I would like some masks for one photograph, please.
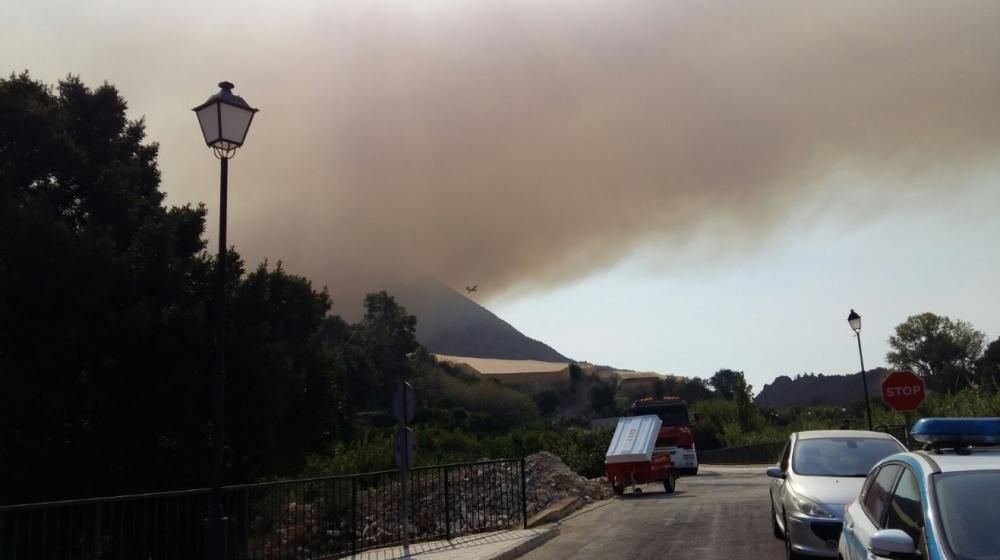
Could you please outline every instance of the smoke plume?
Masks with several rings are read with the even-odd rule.
[[[330,287],[337,301],[353,301],[364,291],[419,276],[433,275],[456,287],[474,283],[492,293],[516,287],[546,288],[593,272],[650,243],[680,243],[709,227],[728,234],[714,241],[720,246],[768,234],[801,208],[828,195],[833,175],[863,176],[890,197],[913,187],[913,179],[930,174],[949,178],[996,162],[1000,138],[1000,3],[967,1],[713,2],[537,0],[357,2],[260,2],[220,8],[191,3],[192,18],[158,13],[155,3],[122,18],[141,18],[151,26],[142,37],[92,15],[76,14],[101,34],[78,53],[84,81],[106,79],[119,85],[135,113],[146,115],[152,138],[161,142],[164,183],[172,203],[205,200],[215,214],[214,160],[198,145],[195,119],[187,110],[214,92],[214,82],[232,79],[239,94],[261,109],[244,148],[231,165],[230,239],[251,262],[267,257]],[[21,29],[21,40],[72,40]]]

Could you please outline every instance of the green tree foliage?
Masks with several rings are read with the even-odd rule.
[[[241,452],[230,461],[234,477],[246,480],[277,472],[293,472],[300,468],[307,453],[323,446],[337,427],[338,411],[342,399],[333,376],[333,353],[324,347],[320,331],[332,303],[325,290],[317,293],[307,279],[286,273],[280,263],[271,271],[264,263],[240,281],[234,289],[229,315],[230,325],[227,389],[229,401],[227,427],[232,448]]]
[[[125,487],[162,487],[160,480],[208,480],[204,466],[182,460],[178,451],[195,456],[207,452],[205,409],[209,411],[205,370],[211,337],[205,295],[211,276],[211,260],[203,255],[204,208],[163,208],[154,144],[144,144],[144,124],[125,119],[126,104],[113,87],[105,85],[91,91],[72,76],[60,83],[55,91],[24,74],[0,81],[0,318],[0,456],[8,458],[0,492],[7,500],[22,496],[71,496],[105,490],[109,482],[122,481]]]
[[[709,379],[708,383],[718,396],[724,399],[731,399],[735,398],[741,387],[740,382],[745,387],[745,380],[742,372],[735,371],[730,369],[720,369]]]
[[[655,380],[653,387],[653,396],[659,398],[666,396],[676,396],[684,400],[689,403],[693,403],[714,397],[713,392],[707,387],[702,379],[696,377],[691,379],[679,378],[666,378]]]
[[[597,416],[606,417],[616,416],[619,412],[615,397],[615,387],[610,383],[603,381],[599,381],[592,386],[588,394],[591,406],[594,412]]]
[[[571,363],[569,366],[569,370],[570,378],[572,383],[577,383],[583,379],[583,373],[582,369],[579,365],[575,363]]]
[[[550,428],[524,427],[489,433],[471,433],[465,430],[436,426],[420,426],[418,433],[420,444],[419,464],[438,464],[478,460],[486,457],[497,458],[518,458],[541,451],[548,451],[557,455],[572,469],[586,477],[598,477],[605,473],[605,455],[614,430],[559,430]],[[312,456],[304,472],[306,476],[328,475],[332,473],[368,472],[392,469],[392,435],[390,431],[363,431],[350,446],[339,446],[334,453]]]
[[[436,366],[424,368],[412,383],[418,393],[419,407],[444,411],[437,417],[438,423],[475,432],[503,431],[529,424],[538,418],[538,412],[535,402],[525,394],[511,388],[479,376],[470,376],[459,372],[453,368]]]
[[[991,388],[995,392],[1000,390],[1000,337],[989,344],[976,365],[976,378],[980,385]]]
[[[406,378],[410,368],[409,355],[417,351],[418,345],[415,337],[416,317],[408,313],[388,292],[383,291],[367,295],[364,303],[365,313],[361,323],[355,327],[355,340],[360,347],[364,348],[371,367],[370,374],[374,377],[376,390],[375,396],[378,402],[386,402],[401,380]]]
[[[164,207],[155,144],[146,143],[143,122],[126,119],[126,103],[109,84],[92,90],[71,76],[52,89],[24,74],[0,80],[0,455],[5,458],[0,494],[5,503],[207,485],[210,481],[212,418],[211,384],[215,353],[215,260],[205,253],[203,207]],[[327,317],[331,303],[326,293],[314,291],[307,280],[264,265],[247,275],[237,253],[230,251],[227,293],[230,308],[227,362],[227,480],[238,481],[296,471],[307,454],[329,445],[345,413],[341,388],[357,362],[398,365],[410,348],[412,321],[403,320],[402,334],[382,325],[394,319],[386,297],[376,296],[361,331],[370,346],[358,350],[345,342],[351,335],[342,321]]]
[[[726,369],[718,371],[709,383],[717,383],[716,398],[697,402],[692,409],[698,413],[699,418],[692,428],[696,446],[701,449],[713,449],[721,447],[731,447],[771,441],[774,436],[768,428],[765,418],[753,401],[752,388],[746,381],[743,372]]]
[[[695,439],[695,444],[698,449],[703,450],[718,449],[726,446],[724,432],[727,426],[737,423],[737,416],[735,404],[731,401],[718,398],[699,402],[691,408],[697,414],[699,419],[692,425],[692,432]]]
[[[926,399],[910,420],[921,417],[1000,417],[1000,392],[988,391],[971,387],[967,387],[953,393],[929,392]],[[903,413],[892,410],[881,402],[873,401],[873,422],[874,426],[887,425],[903,425],[906,419]],[[859,419],[859,423],[852,421],[852,425],[863,425],[863,420]]]
[[[895,367],[912,369],[924,378],[929,388],[935,391],[956,391],[969,385],[975,378],[975,365],[982,352],[985,335],[975,329],[967,322],[929,313],[911,316],[896,327],[894,335],[889,338],[890,351],[885,358]]]
[[[556,409],[559,403],[559,399],[557,394],[553,391],[549,390],[541,393],[535,398],[536,403],[538,407],[539,413],[545,416],[551,415]]]
[[[756,406],[753,402],[752,391],[752,386],[746,383],[743,373],[739,372],[734,388],[734,394],[733,401],[735,402],[737,411],[737,420],[742,431],[750,431],[754,430],[760,426],[762,419]]]

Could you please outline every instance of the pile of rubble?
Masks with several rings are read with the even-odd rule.
[[[279,556],[298,559],[342,553],[355,545],[358,549],[375,548],[402,541],[402,535],[398,522],[398,509],[401,490],[398,479],[393,479],[391,473],[385,473],[376,480],[366,480],[355,489],[344,487],[338,492],[316,488],[293,497],[289,494],[258,498],[248,524],[248,557],[253,559]],[[415,540],[516,527],[522,523],[520,461],[509,461],[451,466],[447,468],[412,471],[408,488],[411,538]],[[611,498],[610,486],[601,479],[588,479],[575,473],[557,456],[547,452],[540,452],[525,458],[525,493],[529,517],[564,498],[577,497],[587,503]],[[352,543],[352,534],[356,529],[357,541]]]
[[[548,452],[540,452],[526,457],[526,478],[528,515],[530,516],[566,497],[578,497],[586,503],[612,498],[612,492],[609,484],[602,478],[589,479],[575,473],[557,456]]]

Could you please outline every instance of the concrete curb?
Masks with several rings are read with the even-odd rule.
[[[584,504],[583,500],[577,497],[567,497],[548,507],[528,519],[526,527],[531,528],[548,523],[558,521],[583,506]]]
[[[538,534],[530,539],[512,549],[508,550],[485,559],[483,560],[513,560],[539,547],[560,534],[559,529],[555,527]]]

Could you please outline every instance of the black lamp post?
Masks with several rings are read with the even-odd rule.
[[[861,321],[861,316],[852,309],[847,319],[851,328],[855,331],[858,344],[859,355],[861,366],[861,377],[864,389],[864,396],[867,414],[868,427],[870,431],[873,430],[870,402],[866,378],[866,374],[863,360],[863,356],[860,339]]]
[[[206,557],[210,560],[220,560],[225,557],[227,520],[222,501],[224,431],[226,310],[226,247],[228,171],[228,161],[243,144],[254,115],[258,110],[249,106],[243,98],[232,93],[233,84],[225,81],[218,84],[221,90],[195,109],[207,145],[212,148],[221,165],[220,192],[220,214],[218,256],[216,336],[217,354],[213,386],[214,397],[213,476],[210,512],[207,527]]]

